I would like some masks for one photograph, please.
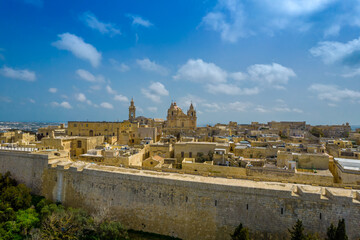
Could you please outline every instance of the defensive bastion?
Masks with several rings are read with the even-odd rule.
[[[324,236],[329,225],[336,222],[341,218],[345,219],[349,239],[360,239],[360,192],[355,190],[283,183],[258,182],[247,180],[208,177],[174,173],[169,173],[102,166],[77,162],[71,162],[58,158],[52,158],[47,155],[0,151],[0,173],[10,171],[16,179],[33,189],[34,193],[42,195],[54,201],[59,201],[68,206],[83,208],[100,217],[111,217],[120,221],[127,227],[134,229],[177,237],[184,239],[229,239],[236,226],[241,223],[248,227],[253,235],[260,239],[288,239],[287,229],[292,227],[297,219],[301,219],[306,229],[313,232],[317,232]]]

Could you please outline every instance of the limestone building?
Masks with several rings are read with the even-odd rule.
[[[178,107],[175,101],[173,104],[172,102],[169,109],[168,109],[166,125],[165,125],[168,130],[195,130],[196,128],[196,120],[197,122],[196,111],[192,103],[191,104],[187,112],[187,114],[185,114],[179,106]]]
[[[136,107],[135,107],[133,99],[132,98],[129,108],[129,120],[130,122],[134,122],[134,121],[136,117]]]

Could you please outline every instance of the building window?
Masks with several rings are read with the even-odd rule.
[[[283,214],[283,208],[281,208],[281,214]]]
[[[88,124],[86,124],[86,127],[88,127]]]
[[[192,158],[192,152],[189,152],[189,158]]]
[[[77,127],[77,124],[74,124],[74,127]]]
[[[215,206],[217,206],[217,200],[215,200]]]
[[[82,142],[80,141],[77,142],[77,147],[80,148],[82,147]]]
[[[184,158],[184,152],[181,152],[181,157]]]

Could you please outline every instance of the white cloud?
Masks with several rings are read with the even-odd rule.
[[[120,72],[126,72],[130,70],[130,67],[127,65],[123,63],[120,63],[114,59],[109,59],[109,61],[115,70],[119,71]]]
[[[271,10],[272,11],[282,14],[292,16],[296,16],[312,14],[316,12],[318,12],[324,9],[330,5],[331,4],[337,1],[338,0],[284,0],[265,0],[265,2]]]
[[[324,37],[333,36],[337,36],[339,33],[341,29],[341,26],[339,24],[335,24],[327,28],[324,32]]]
[[[30,98],[28,99],[30,103],[35,104],[36,102],[34,99]]]
[[[309,88],[309,90],[316,93],[318,98],[321,100],[326,100],[332,102],[338,102],[346,100],[354,101],[360,100],[360,91],[356,91],[345,88],[346,89],[341,89],[341,88],[335,85],[317,84],[312,84]]]
[[[340,0],[255,0],[251,1],[231,0],[218,0],[216,6],[202,18],[201,25],[220,34],[222,40],[228,42],[233,43],[242,38],[257,34],[260,32],[273,35],[275,30],[284,29],[286,28],[303,32],[311,28],[314,22],[321,22],[321,20],[316,19],[312,16],[327,9],[334,3]],[[329,18],[322,21],[329,22]],[[339,12],[344,11],[340,7]],[[352,0],[351,5],[355,5]]]
[[[108,85],[107,84],[106,89],[109,94],[115,94],[118,93],[114,90]]]
[[[80,93],[76,94],[75,95],[76,100],[82,102],[86,103],[91,106],[96,106],[94,105],[93,105],[91,100],[87,99],[88,98],[84,95],[86,94]]]
[[[149,88],[153,93],[158,94],[162,96],[168,96],[169,94],[168,90],[165,87],[162,83],[158,82],[156,82],[152,83],[149,87]]]
[[[249,33],[244,27],[246,20],[244,12],[243,6],[240,1],[232,0],[219,0],[217,5],[213,11],[208,13],[202,20],[202,24],[215,31],[220,33],[222,40],[230,42],[236,42],[240,38],[247,36]]]
[[[168,96],[169,94],[168,90],[165,87],[162,83],[158,82],[153,82],[155,83],[151,83],[149,87],[146,89],[141,89],[142,94],[146,97],[155,102],[160,102],[161,98],[161,96]]]
[[[280,101],[278,105],[274,107],[267,107],[260,105],[259,105],[256,107],[254,109],[255,112],[263,113],[278,112],[283,112],[292,113],[290,112],[297,113],[303,113],[303,110],[302,110],[298,108],[292,108],[288,107],[286,103]]]
[[[241,112],[247,111],[252,105],[251,103],[245,102],[241,102],[237,101],[235,102],[229,103],[227,107],[228,109],[236,111]]]
[[[113,105],[107,102],[103,102],[99,105],[103,108],[110,109],[113,109]]]
[[[86,94],[81,93],[78,93],[78,95],[77,93],[75,97],[77,98],[75,99],[81,102],[85,102],[87,99],[85,95]]]
[[[157,95],[146,89],[141,89],[142,94],[147,98],[153,101],[153,102],[157,102],[158,104],[161,100],[161,96]]]
[[[60,103],[56,102],[52,102],[51,105],[57,107],[62,107],[68,109],[72,109],[72,107],[69,102],[65,101],[64,101]]]
[[[201,59],[189,59],[186,64],[182,65],[179,69],[177,73],[174,77],[174,79],[182,79],[191,81],[195,82],[210,83],[222,83],[226,82],[227,76],[227,72],[222,69],[213,63],[209,63],[205,62]]]
[[[303,110],[297,108],[293,108],[292,111],[298,113],[303,113]]]
[[[119,95],[115,95],[114,98],[114,100],[126,103],[130,102],[129,101],[129,99],[127,97],[120,94]]]
[[[162,75],[166,75],[168,74],[168,70],[164,67],[158,64],[153,61],[152,62],[149,58],[145,58],[141,60],[139,59],[137,59],[136,62],[143,70],[148,71],[154,72],[158,73]]]
[[[248,78],[248,75],[244,73],[240,72],[237,72],[229,74],[230,75],[229,77],[233,79],[238,81],[242,81]]]
[[[180,98],[180,100],[176,103],[184,109],[188,108],[190,106],[191,102],[195,108],[196,107],[205,102],[206,102],[206,100],[196,95],[188,94],[185,96]]]
[[[346,61],[346,58],[359,51],[360,51],[360,38],[358,38],[345,43],[344,43],[333,41],[329,41],[319,42],[317,47],[314,47],[310,49],[310,53],[314,56],[316,57],[320,57],[324,63],[329,64],[336,62],[342,62]],[[347,63],[351,65],[351,59],[348,59],[350,62]],[[355,60],[358,62],[357,58]]]
[[[206,88],[207,88],[208,92],[215,94],[220,93],[230,95],[255,95],[259,93],[260,92],[259,88],[256,87],[252,88],[246,88],[242,89],[234,85],[230,84],[208,84]]]
[[[90,86],[90,90],[91,89],[96,91],[101,89],[103,87],[100,85],[94,85]]]
[[[99,21],[93,13],[89,12],[84,12],[80,17],[81,20],[89,27],[98,31],[103,34],[108,34],[111,36],[121,34],[120,30],[112,23],[106,23]]]
[[[360,74],[360,68],[358,68],[348,73],[342,75],[343,77],[347,78],[356,77],[354,76],[359,76]]]
[[[102,75],[98,75],[96,76],[91,73],[90,72],[83,69],[78,69],[77,71],[76,69],[76,74],[82,79],[89,82],[96,83],[102,83],[106,81]]]
[[[221,110],[224,110],[222,109],[224,108],[217,103],[206,103],[208,102],[202,104],[202,108],[205,108],[205,111],[208,112],[217,112]]]
[[[101,61],[102,55],[101,53],[97,51],[97,49],[90,44],[86,43],[83,39],[73,34],[67,33],[62,33],[64,34],[60,34],[57,36],[61,39],[57,41],[52,43],[52,45],[62,50],[67,50],[71,52],[75,56],[83,60],[86,60],[90,62],[93,67],[97,67],[99,66]]]
[[[147,108],[149,112],[156,113],[158,111],[157,107],[149,107]]]
[[[150,27],[154,25],[148,20],[146,20],[139,16],[134,15],[130,15],[130,14],[127,16],[133,19],[132,24],[135,25],[139,25],[145,27]]]
[[[51,93],[55,93],[59,90],[56,88],[50,88],[47,90]]]
[[[297,75],[295,73],[292,69],[288,68],[276,63],[271,64],[273,65],[257,64],[253,65],[249,67],[248,68],[248,73],[251,79],[257,82],[274,86],[278,86],[278,87],[284,84],[287,84],[289,78],[294,77]]]
[[[268,113],[269,111],[269,109],[268,109],[263,106],[260,105],[258,106],[254,109],[256,112],[264,113]]]
[[[293,112],[298,113],[302,113],[304,112],[300,109],[296,108],[290,108],[286,106],[281,106],[283,107],[279,106],[281,107],[275,107],[271,110],[273,111],[280,112]]]
[[[4,67],[0,68],[0,74],[8,78],[17,79],[32,82],[36,80],[36,76],[35,72],[27,70],[28,69],[14,69],[6,66],[2,66]]]
[[[183,65],[179,69],[173,78],[177,80],[188,80],[193,82],[202,83],[207,91],[214,94],[241,95],[254,95],[260,92],[261,88],[268,87],[272,87],[278,89],[286,89],[283,85],[287,83],[290,78],[296,76],[293,70],[276,63],[270,65],[262,64],[256,64],[249,67],[247,73],[239,72],[229,73],[213,63],[209,63],[205,62],[201,59],[193,60],[195,59],[190,59]],[[260,86],[242,87],[238,86],[238,84],[247,84],[253,85],[256,84]],[[230,79],[235,80],[232,83],[228,81]]]

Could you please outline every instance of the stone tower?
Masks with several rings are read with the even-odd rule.
[[[196,116],[196,110],[195,110],[193,105],[192,102],[187,112],[187,115],[189,119],[189,123],[190,121],[189,126],[192,128],[196,128],[197,117]]]
[[[134,121],[136,117],[135,112],[136,114],[136,108],[134,104],[133,97],[130,103],[129,110],[129,121],[132,122]]]

